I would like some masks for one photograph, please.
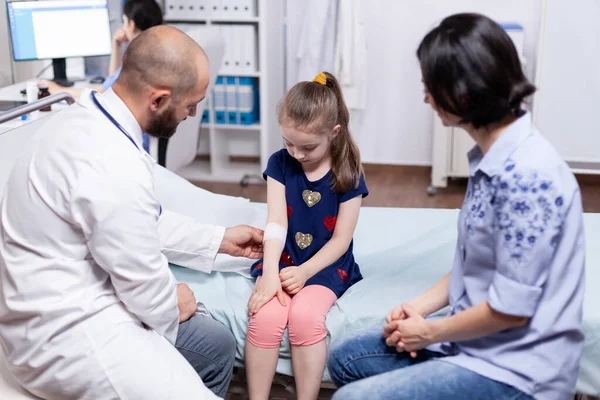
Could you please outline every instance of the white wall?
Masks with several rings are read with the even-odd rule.
[[[558,150],[567,161],[588,164],[577,166],[581,168],[592,168],[597,174],[600,168],[600,128],[598,124],[598,107],[600,103],[600,26],[597,21],[600,16],[600,0],[579,0],[575,2],[553,1],[547,0],[544,35],[540,54],[541,62],[537,78],[538,91],[535,96],[534,120],[538,129]]]
[[[363,116],[361,126],[353,132],[359,143],[364,162],[375,163],[421,165],[431,165],[432,111],[422,102],[423,92],[419,67],[415,52],[423,36],[447,15],[460,12],[476,12],[484,14],[500,22],[518,22],[525,28],[526,41],[524,52],[528,62],[527,75],[532,80],[535,69],[540,11],[540,0],[362,0],[365,17],[368,53],[368,75],[370,79],[368,90],[368,107]],[[302,0],[288,0],[288,57],[287,62],[288,84],[293,84],[295,65],[294,55],[302,17]]]

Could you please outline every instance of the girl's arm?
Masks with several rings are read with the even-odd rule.
[[[279,279],[279,261],[285,245],[275,238],[271,240],[266,240],[263,244],[263,273],[256,285],[254,291],[249,300],[248,306],[250,314],[254,314],[265,304],[275,296],[277,296],[281,304],[285,306],[285,301],[282,290],[281,283]],[[287,231],[288,224],[287,215],[287,204],[285,194],[285,186],[273,178],[267,177],[267,196],[268,210],[267,225],[271,223],[279,225]]]
[[[267,195],[268,211],[267,224],[273,223],[279,225],[287,231],[288,226],[287,209],[287,203],[285,193],[285,186],[273,178],[267,177]],[[277,275],[279,271],[279,261],[285,245],[276,240],[267,240],[264,244],[263,277],[265,273]]]
[[[282,284],[288,293],[294,294],[301,290],[307,280],[325,268],[331,265],[339,259],[347,251],[352,240],[357,223],[362,200],[361,195],[340,204],[336,224],[332,238],[309,260],[298,267],[289,267],[282,270],[280,276]]]

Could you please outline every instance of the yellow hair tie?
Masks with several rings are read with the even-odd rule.
[[[320,72],[312,81],[320,84],[324,86],[326,86],[327,82],[327,78],[325,74],[326,73]]]

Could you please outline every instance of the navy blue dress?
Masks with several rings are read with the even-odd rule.
[[[315,255],[332,237],[336,223],[339,204],[359,196],[366,197],[369,193],[363,176],[361,176],[358,188],[353,187],[345,193],[335,193],[332,189],[332,173],[331,169],[323,178],[313,182],[309,181],[304,172],[301,165],[297,160],[290,156],[286,149],[277,152],[271,156],[264,174],[264,178],[271,177],[284,185],[286,189],[286,195],[288,219],[288,230],[285,247],[280,260],[279,266],[280,270],[287,267],[301,265]],[[312,285],[322,285],[332,290],[338,298],[351,286],[362,279],[361,271],[353,258],[353,240],[346,253],[334,263],[307,280],[305,286]],[[254,278],[262,275],[262,266],[263,260],[259,260],[251,268],[251,273]]]

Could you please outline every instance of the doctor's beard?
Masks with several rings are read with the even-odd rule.
[[[175,109],[169,108],[163,112],[152,115],[147,132],[151,136],[162,138],[169,138],[173,136],[179,123],[176,119],[175,113]]]

